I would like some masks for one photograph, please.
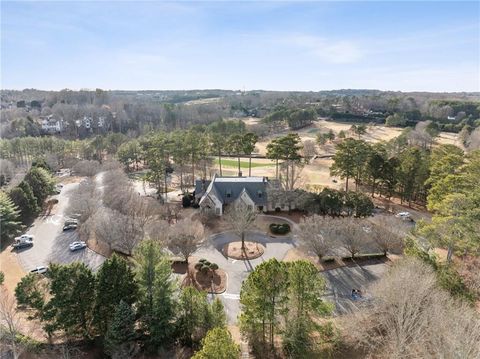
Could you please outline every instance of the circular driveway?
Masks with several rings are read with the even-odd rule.
[[[283,236],[273,237],[263,232],[253,231],[248,231],[245,236],[245,240],[258,242],[265,246],[265,252],[261,257],[251,260],[236,260],[225,257],[222,253],[222,249],[224,245],[231,242],[241,240],[235,233],[230,231],[212,235],[205,244],[195,253],[195,257],[204,258],[219,265],[227,274],[228,278],[226,291],[219,295],[225,307],[227,318],[229,323],[235,323],[238,315],[240,311],[239,298],[242,282],[257,265],[272,258],[282,260],[288,251],[296,246],[291,236]]]

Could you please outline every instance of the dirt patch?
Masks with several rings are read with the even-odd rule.
[[[95,238],[91,238],[86,241],[88,248],[97,253],[107,258],[111,256],[113,252],[107,244],[101,241],[97,241]]]
[[[300,260],[306,260],[310,262],[316,266],[319,271],[324,271],[344,267],[345,263],[339,258],[334,258],[333,260],[325,262],[323,261],[319,262],[318,257],[306,254],[306,253],[296,248],[293,248],[288,251],[282,261],[289,262]]]
[[[27,274],[21,267],[17,259],[15,252],[12,252],[10,247],[8,247],[0,253],[0,269],[4,274],[4,285],[10,293],[14,293],[15,288],[18,282],[20,282],[21,278]]]
[[[245,250],[242,249],[242,242],[237,240],[236,242],[226,243],[221,252],[226,256],[233,259],[241,260],[250,259],[254,259],[259,257],[263,255],[265,248],[262,244],[255,242],[245,241]]]
[[[174,261],[171,266],[174,273],[177,274],[186,274],[187,272],[187,266],[186,262],[176,261]]]
[[[63,176],[61,177],[55,177],[56,183],[62,184],[65,185],[65,184],[78,183],[83,179],[87,178],[88,177],[72,176]]]
[[[190,285],[195,287],[199,290],[203,290],[209,293],[218,294],[225,292],[227,283],[227,276],[225,271],[219,268],[219,269],[205,273],[204,273],[194,268],[196,263],[189,263],[189,271],[190,275],[186,275],[182,282],[182,286],[186,286]]]

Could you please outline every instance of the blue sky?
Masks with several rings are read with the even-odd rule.
[[[321,90],[349,88],[413,91],[480,91],[480,2],[433,2],[435,1],[356,2],[258,2],[62,1],[1,1],[1,87],[12,89],[34,88],[58,90],[63,88],[144,89],[201,89],[205,88],[287,90]]]

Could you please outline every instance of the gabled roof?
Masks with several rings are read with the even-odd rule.
[[[204,195],[213,194],[224,204],[228,204],[234,202],[245,190],[256,205],[266,205],[267,201],[267,191],[268,179],[264,177],[219,177],[215,175],[211,181],[196,180],[195,195],[197,199],[201,199]]]

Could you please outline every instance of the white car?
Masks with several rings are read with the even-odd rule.
[[[396,217],[405,219],[410,218],[410,213],[408,212],[400,212],[396,214]]]
[[[30,271],[30,273],[43,274],[47,272],[48,268],[49,267],[44,266],[40,266]]]
[[[32,241],[34,240],[34,236],[33,235],[25,234],[15,238],[15,240],[25,241],[27,240]]]
[[[86,248],[87,247],[86,242],[82,241],[78,241],[71,243],[69,246],[70,251],[74,251]]]

